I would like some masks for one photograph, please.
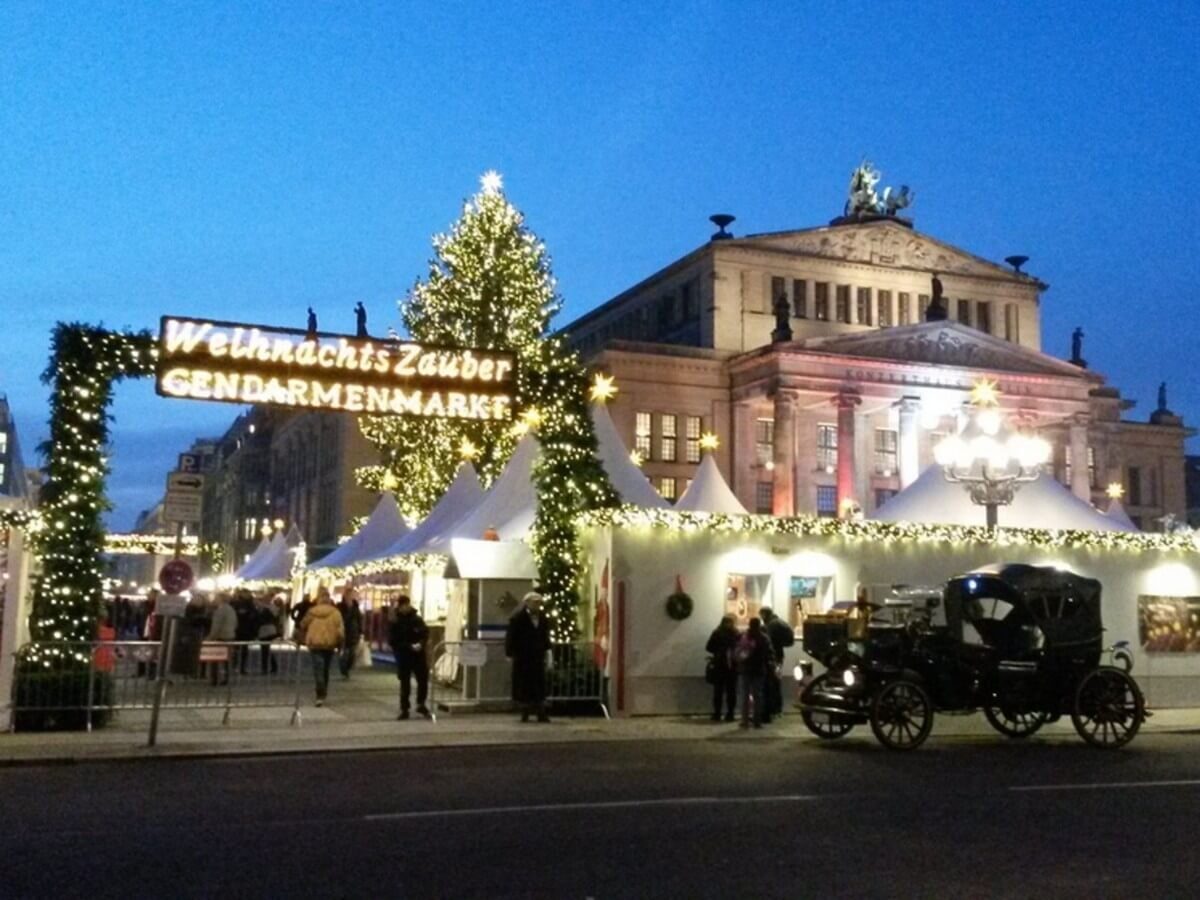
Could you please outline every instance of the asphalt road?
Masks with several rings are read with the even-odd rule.
[[[0,897],[14,897],[629,897],[1067,897],[1196,896],[1200,864],[1200,735],[1145,735],[1121,753],[1101,753],[1072,740],[935,740],[910,755],[888,753],[863,736],[832,745],[734,735],[714,740],[449,749],[293,757],[141,762],[0,769]]]

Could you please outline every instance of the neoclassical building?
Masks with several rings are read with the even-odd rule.
[[[612,416],[653,483],[668,499],[681,495],[700,461],[700,435],[711,430],[722,440],[717,462],[741,501],[751,512],[836,514],[850,501],[869,514],[933,462],[933,444],[956,428],[956,415],[981,377],[998,382],[1001,406],[1025,427],[1036,429],[1054,443],[1054,474],[1078,496],[1105,508],[1105,488],[1114,481],[1124,485],[1126,510],[1144,529],[1156,529],[1163,515],[1185,516],[1184,439],[1190,432],[1160,397],[1159,407],[1141,422],[1121,418],[1134,405],[1087,366],[1076,345],[1071,361],[1045,353],[1041,345],[1040,307],[1047,285],[1021,270],[1022,256],[1000,265],[914,230],[908,221],[892,215],[845,216],[826,227],[735,237],[727,233],[728,217],[713,217],[723,227],[711,240],[568,325],[565,332],[592,367],[614,374],[620,391],[611,405]]]

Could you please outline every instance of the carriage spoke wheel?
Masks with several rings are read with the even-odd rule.
[[[1009,737],[1018,739],[1029,737],[1039,730],[1048,718],[1045,713],[1037,711],[1016,711],[1000,706],[984,707],[984,715],[988,722],[999,732]]]
[[[1102,667],[1092,671],[1085,676],[1077,688],[1071,718],[1076,731],[1088,744],[1103,749],[1115,749],[1125,745],[1136,735],[1144,718],[1144,700],[1136,683],[1125,671],[1112,667]]]
[[[933,709],[929,696],[921,686],[914,681],[898,680],[887,683],[878,693],[873,704],[870,720],[872,730],[878,740],[889,749],[910,750],[919,747],[928,737],[933,725]]]
[[[834,740],[842,737],[849,733],[854,727],[854,722],[845,717],[832,713],[803,709],[800,714],[805,725],[811,733],[823,740]],[[805,692],[806,696],[822,688],[830,679],[829,674],[821,674],[809,687]]]

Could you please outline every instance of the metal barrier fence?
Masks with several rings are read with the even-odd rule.
[[[476,708],[511,704],[511,664],[505,655],[504,640],[467,640],[441,643],[435,645],[430,675],[430,706],[435,710],[451,711],[456,708]],[[596,644],[587,641],[553,646],[551,653],[552,663],[546,673],[547,703],[596,703],[608,719],[607,679],[595,656]]]
[[[50,727],[87,728],[107,723],[120,710],[153,710],[161,673],[162,677],[160,710],[223,709],[222,724],[228,724],[233,709],[262,707],[291,708],[291,724],[299,725],[301,693],[305,675],[312,679],[309,651],[290,642],[202,642],[192,659],[180,661],[178,649],[170,672],[159,672],[163,646],[158,642],[134,641],[46,642],[18,649],[13,689],[12,730],[35,730]],[[47,654],[72,661],[69,666],[53,665],[42,668],[31,662],[30,653]]]

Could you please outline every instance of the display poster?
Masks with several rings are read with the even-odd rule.
[[[789,581],[789,608],[790,622],[794,627],[802,625],[804,618],[809,614],[820,611],[819,591],[820,579],[816,577],[809,577],[792,575]]]
[[[1138,599],[1138,624],[1139,640],[1142,650],[1149,653],[1200,653],[1200,597],[1172,597],[1156,595],[1141,595]]]

